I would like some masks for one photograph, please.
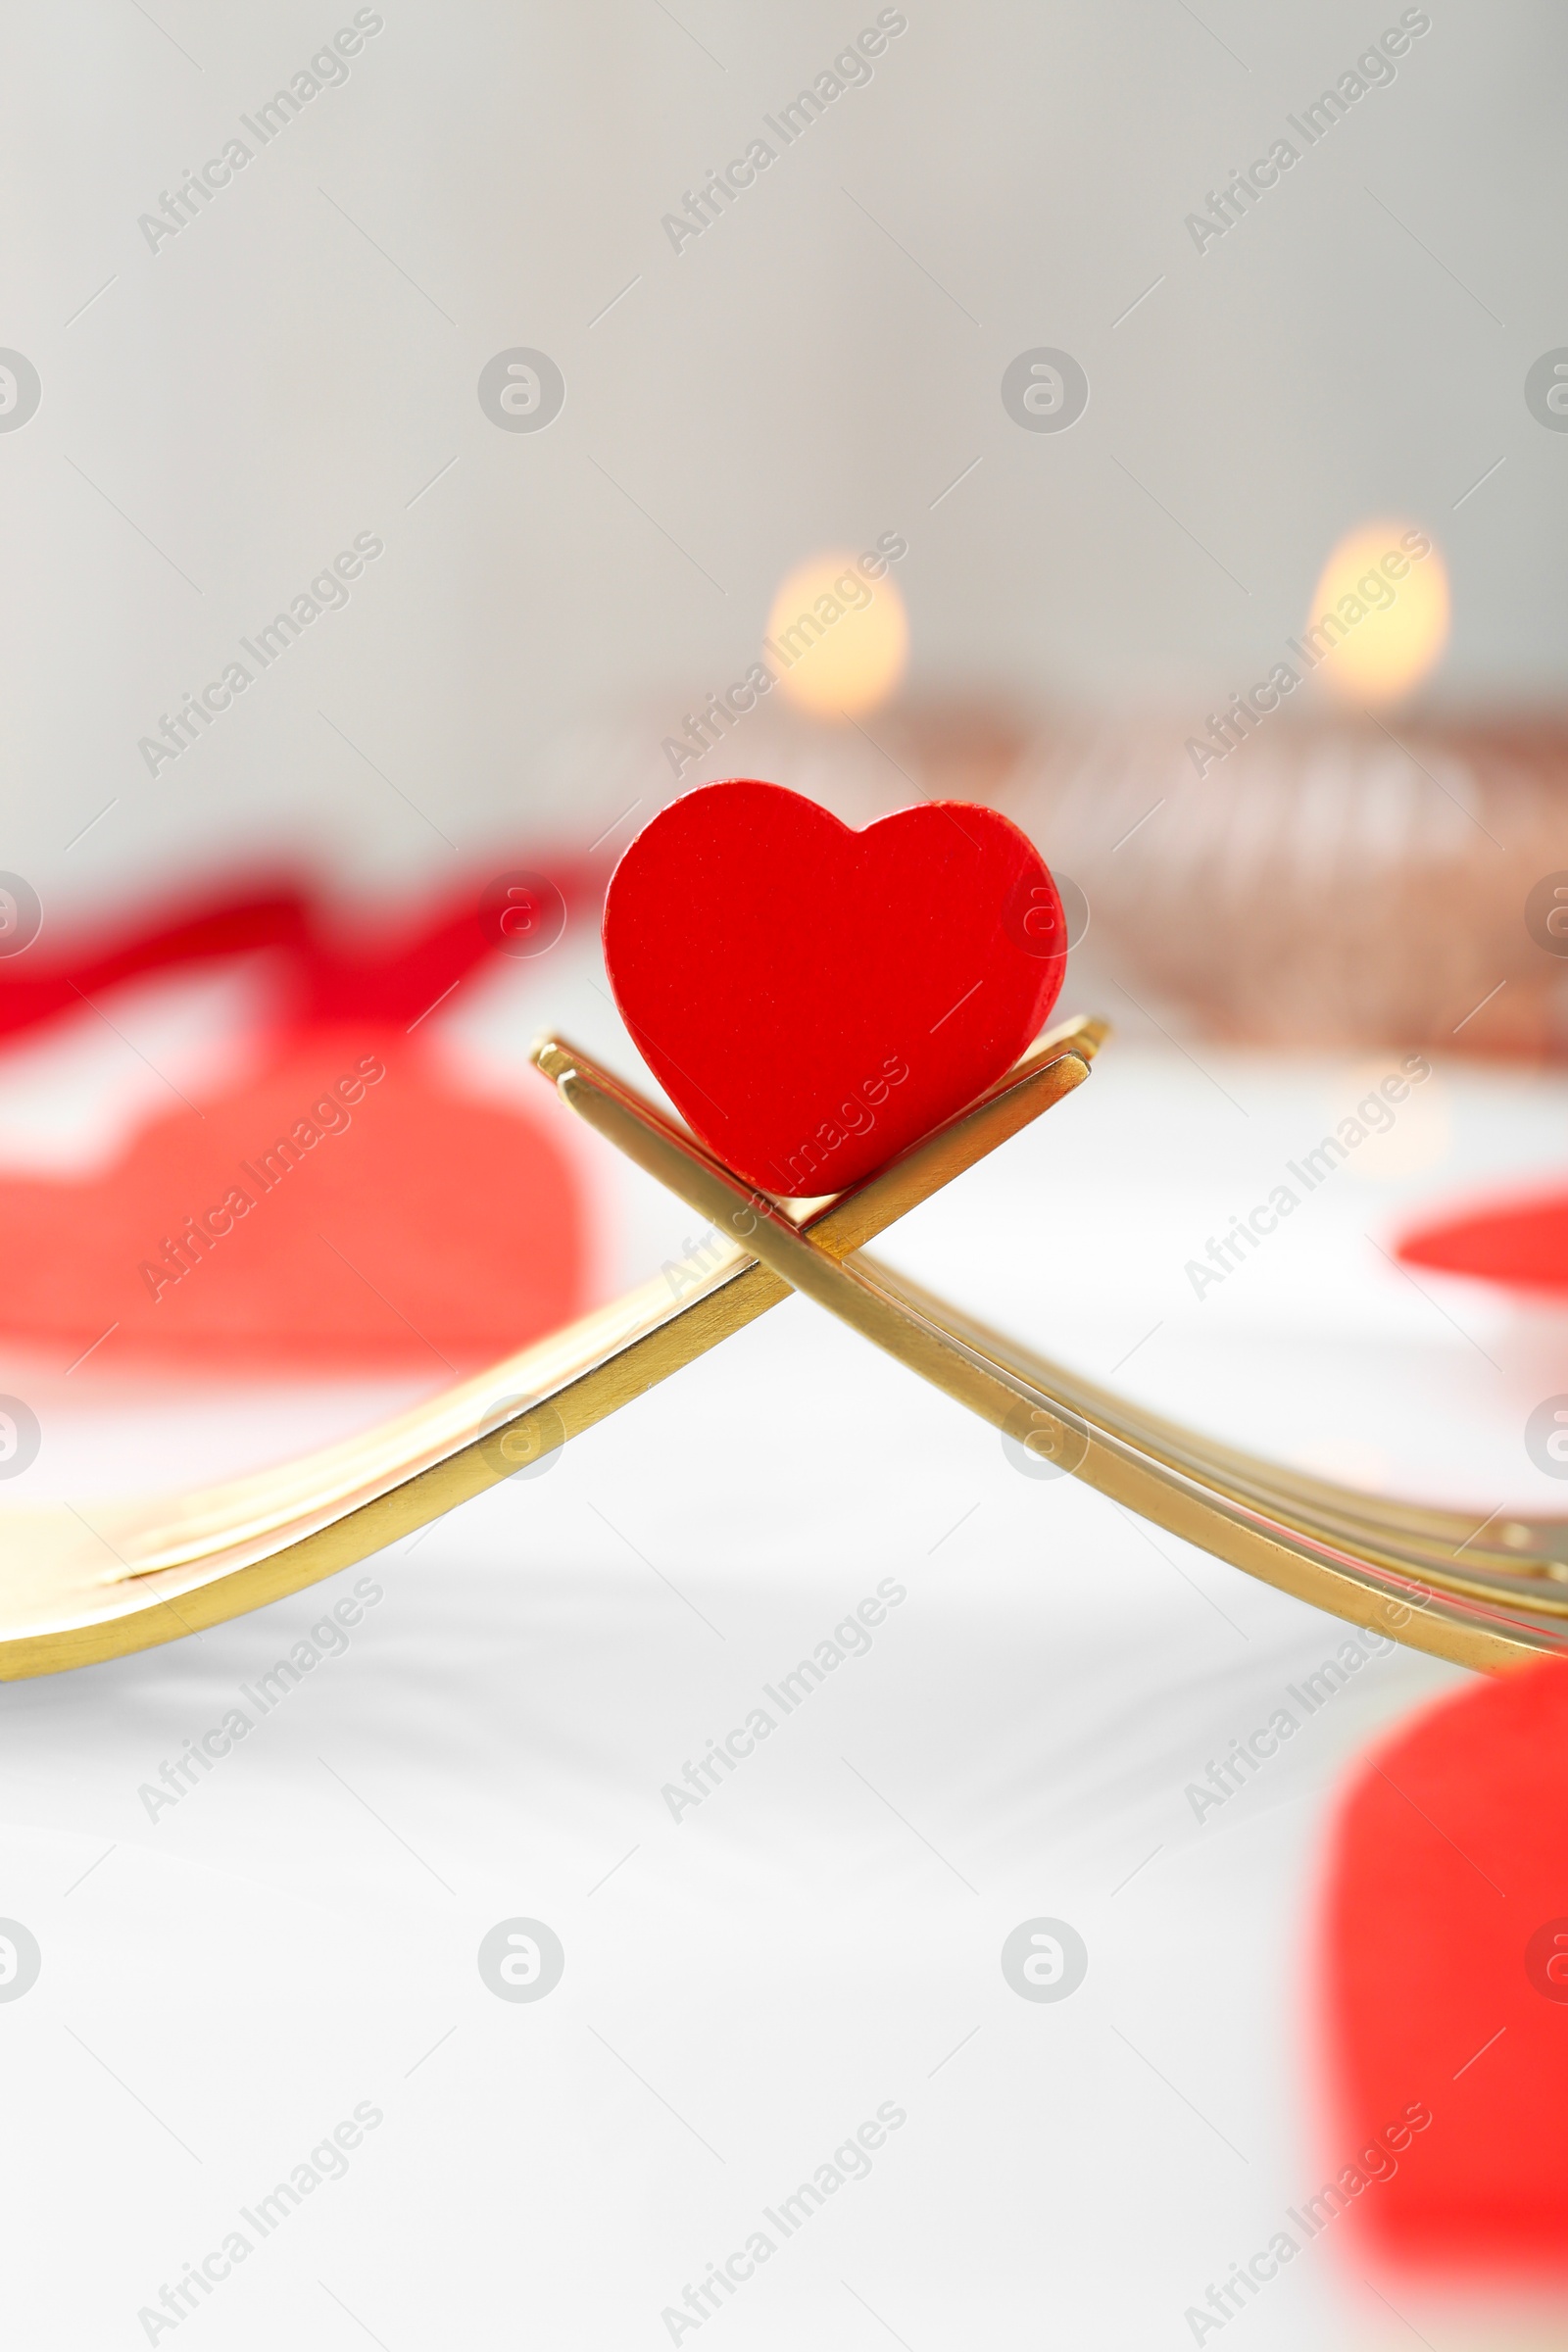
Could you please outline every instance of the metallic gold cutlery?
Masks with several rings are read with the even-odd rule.
[[[976,1103],[854,1191],[828,1201],[781,1204],[748,1187],[636,1093],[558,1039],[542,1040],[533,1057],[574,1112],[709,1220],[716,1231],[707,1269],[674,1286],[662,1278],[363,1436],[279,1468],[167,1503],[56,1507],[0,1515],[0,1678],[45,1673],[144,1647],[227,1619],[362,1559],[542,1457],[798,1291],[1006,1435],[1044,1467],[1074,1474],[1127,1508],[1301,1599],[1436,1655],[1494,1672],[1568,1643],[1568,1522],[1495,1515],[1478,1527],[1451,1511],[1368,1496],[1246,1454],[1138,1408],[971,1319],[865,1255],[862,1245],[1082,1084],[1106,1029],[1084,1019],[1053,1033]]]
[[[1356,1624],[1458,1662],[1492,1671],[1564,1645],[1568,1600],[1559,1549],[1568,1531],[1552,1522],[1506,1522],[1501,1537],[1448,1512],[1378,1500],[1270,1465],[1134,1408],[954,1310],[860,1252],[843,1260],[771,1201],[752,1191],[637,1097],[557,1042],[535,1056],[579,1116],[796,1289],[1050,1464],[1076,1475],[1126,1507],[1255,1576]]]
[[[253,1609],[365,1558],[513,1474],[695,1359],[790,1295],[788,1287],[736,1243],[675,1296],[662,1277],[363,1435],[282,1466],[175,1498],[0,1510],[0,1680],[59,1671],[176,1639]],[[827,1202],[797,1204],[824,1250],[849,1253],[1081,1085],[1104,1027],[1078,1020],[1050,1035],[976,1103],[855,1190]]]

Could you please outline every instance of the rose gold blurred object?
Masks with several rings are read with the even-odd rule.
[[[1283,710],[1199,777],[1179,723],[1047,739],[1029,751],[997,800],[1087,896],[1092,917],[1088,961],[1164,1013],[1226,1041],[1318,1049],[1378,1041],[1480,1054],[1560,1057],[1568,1049],[1568,964],[1537,945],[1525,925],[1525,901],[1541,877],[1568,867],[1568,726],[1295,721]]]

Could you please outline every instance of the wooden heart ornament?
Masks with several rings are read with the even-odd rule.
[[[764,781],[737,780],[700,788],[669,806],[630,844],[610,884],[604,922],[605,958],[617,1005],[639,1050],[692,1129],[734,1170],[770,1194],[804,1198],[841,1191],[965,1106],[1008,1068],[1039,1033],[1060,990],[1066,959],[1066,925],[1053,878],[1026,835],[994,809],[955,802],[906,808],[858,832],[802,796]]]

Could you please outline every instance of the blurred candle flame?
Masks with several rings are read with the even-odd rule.
[[[1328,648],[1317,675],[1336,697],[1364,706],[1387,706],[1401,700],[1429,675],[1446,647],[1450,617],[1448,579],[1443,556],[1429,534],[1405,522],[1380,520],[1356,527],[1335,546],[1320,576],[1306,622],[1304,641],[1315,655]]]
[[[885,568],[880,578],[869,578],[853,553],[828,550],[802,563],[787,573],[774,598],[767,624],[768,657],[787,695],[816,717],[853,717],[875,710],[895,691],[905,671],[908,646],[908,624],[903,598]]]

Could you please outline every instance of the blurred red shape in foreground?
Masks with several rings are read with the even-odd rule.
[[[0,1177],[0,1331],[72,1360],[89,1350],[102,1371],[151,1358],[309,1370],[362,1364],[466,1369],[518,1348],[568,1320],[586,1303],[587,1217],[571,1162],[547,1129],[510,1103],[479,1102],[453,1087],[423,1022],[485,956],[511,943],[482,888],[461,885],[415,916],[352,926],[289,879],[218,891],[172,911],[143,910],[119,930],[47,950],[48,938],[0,967],[0,1035],[22,1033],[144,974],[270,950],[281,985],[272,1054],[261,1075],[223,1097],[175,1110],[146,1126],[115,1167],[87,1180]],[[545,884],[561,911],[593,881],[579,860]]]
[[[1488,1281],[1509,1289],[1549,1294],[1568,1292],[1568,1196],[1557,1193],[1469,1211],[1415,1228],[1400,1241],[1397,1253],[1404,1262]]]
[[[454,1093],[430,1051],[404,1033],[367,1024],[307,1031],[259,1079],[198,1110],[177,1108],[144,1129],[118,1165],[87,1181],[0,1179],[0,1324],[8,1336],[45,1342],[65,1365],[89,1347],[102,1370],[137,1357],[223,1359],[309,1372],[324,1364],[390,1363],[462,1370],[514,1350],[570,1319],[584,1304],[585,1212],[571,1166],[550,1134],[522,1112]]]
[[[1375,2148],[1390,2120],[1423,2104],[1432,2117],[1389,2173],[1387,2160],[1362,2167],[1366,2187],[1352,2196],[1357,2220],[1378,2253],[1410,2269],[1517,2278],[1568,2273],[1568,1662],[1551,1659],[1468,1688],[1420,1714],[1364,1762],[1339,1816],[1331,1856],[1325,1927],[1327,2017],[1335,2083],[1335,2144],[1348,2154]]]
[[[120,924],[105,922],[57,946],[48,927],[26,950],[0,960],[0,1036],[17,1033],[93,1001],[100,992],[137,977],[266,950],[274,951],[285,985],[283,1022],[299,1028],[359,1017],[407,1025],[420,1019],[475,965],[497,949],[514,946],[488,889],[470,878],[412,914],[354,920],[291,875],[215,887],[161,911],[148,906]],[[551,859],[548,878],[537,876],[562,906],[596,899],[602,882],[602,860]]]

